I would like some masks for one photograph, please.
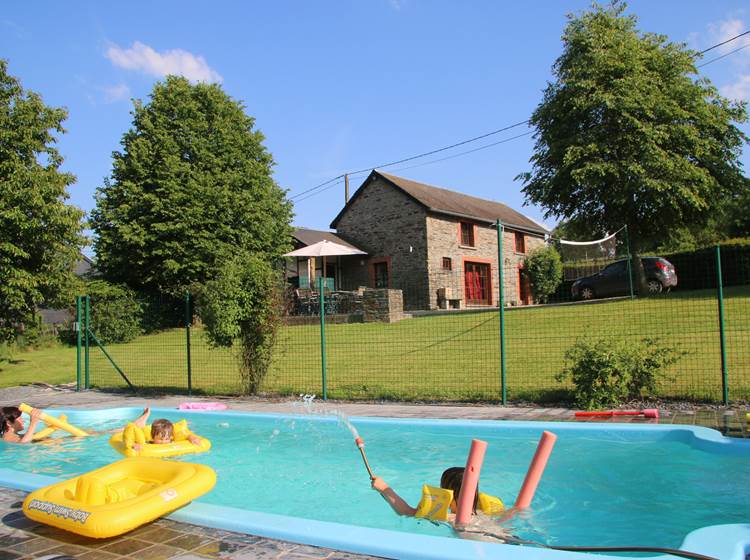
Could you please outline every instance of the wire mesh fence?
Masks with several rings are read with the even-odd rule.
[[[532,400],[537,402],[570,400],[571,382],[557,378],[566,366],[566,353],[580,340],[650,341],[675,348],[682,357],[665,371],[653,396],[713,401],[750,399],[750,246],[742,245],[684,253],[632,258],[617,248],[596,259],[563,258],[563,282],[548,297],[540,297],[522,254],[505,259],[501,275],[495,263],[465,260],[459,269],[430,271],[409,278],[392,276],[384,287],[363,286],[334,277],[287,290],[286,310],[275,347],[272,365],[261,385],[261,393],[275,395],[316,394],[325,398],[470,401]],[[212,348],[191,301],[152,298],[143,302],[143,334],[128,343],[102,344],[109,357],[90,339],[88,372],[91,387],[129,387],[126,378],[135,388],[213,394],[241,394],[244,386],[237,349]],[[98,303],[91,299],[92,314]]]

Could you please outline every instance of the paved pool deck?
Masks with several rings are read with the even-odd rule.
[[[88,539],[28,520],[19,509],[26,492],[2,488],[0,492],[0,560],[70,558],[85,559],[202,560],[209,558],[303,560],[372,560],[372,557],[208,528],[162,519],[146,525],[124,536],[102,540]],[[212,398],[165,395],[142,395],[91,390],[79,392],[68,386],[31,385],[0,390],[0,406],[14,405],[23,402],[39,408],[70,408],[97,409],[119,407],[176,407],[184,401],[222,401],[232,410],[269,413],[300,414],[306,410],[298,402],[255,398]],[[514,406],[409,404],[401,403],[359,403],[332,402],[325,404],[348,416],[379,416],[409,418],[438,418],[483,420],[578,421],[571,409]],[[730,437],[749,437],[745,408],[703,408],[687,409],[683,406],[678,410],[660,410],[660,418],[656,420],[633,416],[620,416],[595,420],[613,422],[701,425],[715,429]]]

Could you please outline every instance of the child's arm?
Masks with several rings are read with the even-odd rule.
[[[41,411],[32,407],[30,415],[31,420],[27,429],[23,436],[19,441],[19,443],[29,443],[31,442],[42,413]]]
[[[372,487],[380,493],[381,495],[397,514],[404,516],[414,516],[416,512],[416,509],[410,506],[391,488],[387,484],[381,477],[375,477],[372,481]]]
[[[145,426],[150,414],[150,408],[146,407],[143,412],[141,416],[133,422],[135,425],[143,429]]]

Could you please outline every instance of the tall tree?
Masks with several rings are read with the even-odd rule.
[[[744,180],[739,159],[746,136],[733,124],[747,121],[746,104],[722,98],[708,80],[698,77],[695,64],[699,54],[658,34],[638,32],[636,17],[624,14],[626,4],[616,1],[607,6],[594,5],[589,12],[570,16],[563,37],[563,52],[553,66],[555,80],[547,85],[543,99],[529,121],[536,130],[532,172],[521,174],[526,200],[546,208],[546,215],[585,224],[601,233],[627,226],[635,250],[656,246],[675,228],[690,224],[704,224],[711,215],[717,200],[742,190]]]
[[[125,283],[134,288],[177,294],[189,287],[203,285],[214,277],[224,261],[239,251],[272,259],[285,251],[290,241],[291,205],[272,177],[273,158],[263,145],[264,136],[254,128],[254,119],[245,113],[243,105],[229,96],[216,84],[192,84],[184,78],[171,76],[155,85],[148,103],[135,101],[132,128],[123,135],[122,150],[113,153],[113,172],[97,192],[96,207],[92,214],[92,226],[96,234],[95,246],[99,268],[109,280]]]
[[[72,174],[59,171],[63,159],[55,147],[56,135],[64,133],[62,122],[68,117],[65,109],[46,106],[39,95],[23,88],[17,79],[7,73],[7,61],[0,59],[0,340],[11,340],[17,328],[32,319],[37,306],[42,303],[57,304],[71,293],[75,280],[73,271],[85,239],[82,234],[83,211],[64,202],[69,196],[66,189],[76,180]]]

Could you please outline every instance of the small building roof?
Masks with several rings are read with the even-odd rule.
[[[292,236],[304,246],[309,246],[324,240],[336,243],[357,250],[361,250],[360,248],[346,241],[333,232],[309,229],[305,228],[296,228]]]
[[[487,223],[494,223],[499,219],[505,226],[542,235],[550,232],[533,220],[504,204],[421,183],[379,171],[373,170],[346,205],[331,223],[331,227],[335,228],[339,220],[347,209],[375,176],[380,177],[423,206],[429,211]]]

